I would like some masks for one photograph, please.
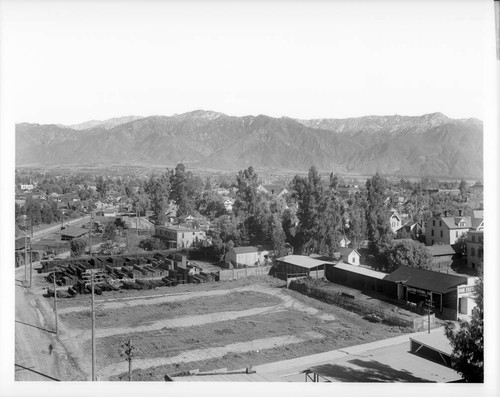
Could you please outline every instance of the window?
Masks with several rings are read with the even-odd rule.
[[[458,231],[456,231],[456,236],[458,239]]]
[[[352,259],[352,263],[355,263],[356,262],[356,258],[354,256]]]
[[[483,257],[483,250],[482,248],[478,248],[478,257],[481,258]]]
[[[471,247],[471,256],[475,256],[475,248],[473,247]]]
[[[472,242],[475,242],[475,237],[473,234],[471,238]],[[457,233],[458,233],[458,232],[457,231]]]
[[[441,239],[443,236],[443,232],[441,229],[440,234]]]
[[[431,245],[434,245],[434,241],[433,239]]]
[[[434,236],[434,229],[432,229],[431,232],[431,236]]]
[[[472,269],[475,269],[475,263],[472,263]]]
[[[442,222],[440,219],[439,224],[439,226],[442,227]]]
[[[435,226],[435,220],[433,220],[433,226]]]

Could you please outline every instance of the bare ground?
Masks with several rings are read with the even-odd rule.
[[[234,369],[317,353],[394,336],[407,330],[380,324],[373,324],[350,312],[283,288],[283,283],[271,277],[260,277],[227,282],[180,286],[171,288],[166,287],[153,291],[105,292],[97,304],[97,370],[102,379],[118,380],[126,370],[128,364],[120,355],[123,341],[131,340],[138,350],[134,362],[134,380],[163,380],[164,375],[193,369],[211,370],[223,367]],[[68,362],[71,369],[57,375],[66,380],[87,380],[90,372],[90,322],[88,296],[81,296],[76,300],[60,300],[60,333],[55,339],[60,360],[50,364],[58,371]],[[42,298],[43,286],[49,285],[37,274],[33,290],[34,302],[18,301],[21,306],[39,306],[41,318],[49,323],[53,322],[52,299]],[[16,340],[16,359],[24,354],[21,350],[30,348],[26,338],[18,353]],[[41,352],[33,352],[36,357],[41,356]]]

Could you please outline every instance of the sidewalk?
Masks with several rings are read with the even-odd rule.
[[[313,355],[256,366],[252,367],[259,374],[281,377],[283,381],[304,381],[303,371],[313,366],[333,363],[347,367],[351,365],[346,363],[344,359],[352,360],[351,356],[372,360],[376,358],[393,357],[392,365],[396,366],[400,360],[395,357],[402,353],[409,354],[408,358],[414,358],[421,361],[425,367],[429,368],[428,381],[444,381],[449,378],[457,377],[451,369],[416,356],[408,352],[410,345],[409,337],[425,334],[428,332],[416,332],[382,340]],[[432,329],[431,333],[444,333],[444,327]],[[409,371],[405,368],[398,368],[399,371]],[[377,350],[376,354],[369,354],[374,351]],[[382,351],[386,348],[391,351]],[[408,359],[402,360],[408,362]],[[418,373],[422,377],[422,373]]]

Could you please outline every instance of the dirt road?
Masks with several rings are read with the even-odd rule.
[[[51,308],[47,302],[40,301],[39,294],[35,294],[23,286],[20,280],[23,278],[24,270],[20,268],[16,270],[15,302],[16,306],[15,315],[15,381],[44,381],[67,380],[84,380],[85,377],[70,359],[55,333],[53,322],[48,323],[44,320]]]
[[[61,224],[57,223],[59,224],[52,225],[40,230],[36,231],[33,232],[33,236],[31,240],[36,241],[47,235],[51,234],[55,232],[60,231],[61,227]],[[81,224],[85,223],[89,215],[88,215],[81,218],[68,220],[64,222],[65,226],[67,224],[71,226],[77,226]]]

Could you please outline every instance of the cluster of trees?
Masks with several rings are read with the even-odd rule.
[[[233,246],[257,245],[262,244],[270,244],[277,255],[283,255],[286,251],[286,235],[283,227],[284,219],[291,219],[291,212],[284,198],[258,193],[259,178],[252,166],[239,172],[237,176],[237,191],[232,214],[226,214],[214,202],[205,208],[216,208],[215,213],[220,216],[215,217],[209,232],[215,250],[222,258],[226,251]]]
[[[16,202],[15,207],[15,216],[18,220],[21,215],[26,215],[31,222],[32,225],[35,226],[41,224],[41,223],[48,224],[61,221],[63,217],[63,213],[59,210],[56,202],[35,200],[27,200],[25,206],[19,206]]]

